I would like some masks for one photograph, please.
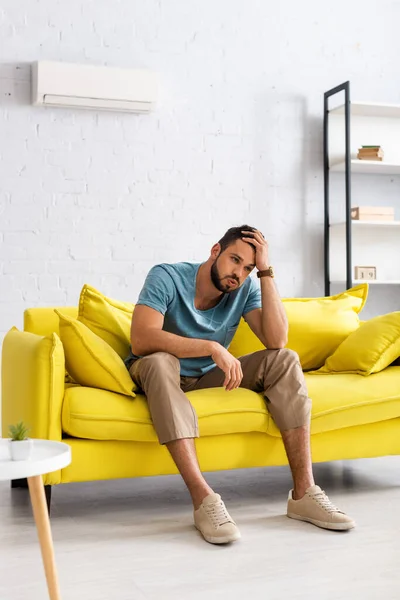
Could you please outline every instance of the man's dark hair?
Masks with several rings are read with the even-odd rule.
[[[242,231],[248,231],[253,232],[257,230],[255,228],[248,225],[243,225],[238,227],[233,227],[227,230],[223,237],[218,241],[221,247],[221,253],[225,251],[226,248],[232,244],[237,240],[245,237],[242,233]],[[255,245],[251,244],[250,245],[255,249]]]

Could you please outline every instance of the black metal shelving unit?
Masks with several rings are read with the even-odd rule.
[[[348,81],[324,93],[324,188],[324,267],[325,295],[329,297],[331,284],[330,277],[330,221],[329,188],[330,178],[329,155],[329,99],[339,93],[344,92],[345,143],[345,212],[346,234],[346,288],[352,287],[351,224],[351,163],[350,140],[350,82]]]

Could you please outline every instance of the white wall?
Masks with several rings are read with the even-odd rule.
[[[350,78],[354,98],[400,103],[398,59],[400,52],[400,4],[390,0],[324,3],[316,0],[269,2],[265,0],[147,0],[140,2],[95,0],[1,0],[0,17],[0,338],[14,324],[21,326],[23,308],[33,306],[76,304],[82,284],[88,282],[114,297],[135,301],[149,266],[160,261],[205,260],[210,247],[230,225],[246,222],[259,227],[270,241],[272,261],[277,271],[279,288],[283,295],[317,295],[323,292],[322,250],[323,246],[322,92]],[[38,58],[155,69],[160,75],[161,99],[154,114],[141,116],[30,107],[30,63]]]

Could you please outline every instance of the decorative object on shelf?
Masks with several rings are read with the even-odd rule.
[[[32,452],[33,445],[33,441],[27,437],[29,429],[22,421],[17,424],[9,426],[10,442],[10,455],[12,460],[17,461],[25,460],[29,460]]]
[[[355,266],[355,279],[358,280],[376,280],[376,267],[374,266]]]
[[[357,157],[359,160],[382,161],[384,157],[384,152],[381,146],[377,145],[375,146],[362,146],[358,151]]]
[[[352,220],[369,221],[394,221],[394,207],[382,207],[363,206],[359,207],[351,207],[351,216]]]

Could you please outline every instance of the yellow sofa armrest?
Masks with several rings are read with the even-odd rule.
[[[47,336],[43,336],[21,331],[14,327],[5,336],[2,349],[2,431],[3,437],[9,437],[8,432],[9,425],[23,420],[30,429],[29,435],[34,438],[61,440],[62,435],[61,422],[61,416],[64,393],[65,371],[65,362],[63,346],[57,334],[53,333]]]

